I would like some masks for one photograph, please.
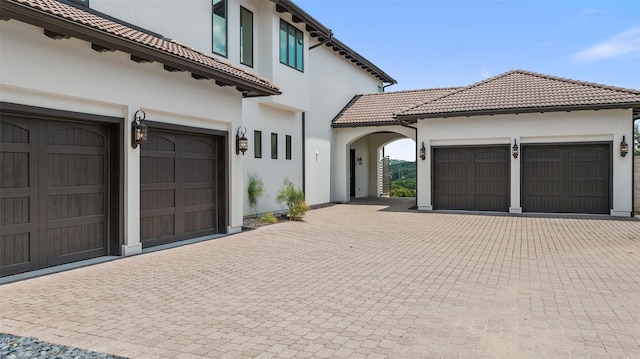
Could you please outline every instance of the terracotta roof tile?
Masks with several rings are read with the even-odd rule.
[[[332,123],[334,127],[348,127],[362,125],[386,125],[398,124],[398,120],[394,118],[395,114],[399,113],[406,109],[453,92],[457,88],[441,88],[437,89],[431,89],[389,92],[361,95],[356,95],[334,119]]]
[[[529,112],[543,110],[547,111],[572,109],[640,107],[640,91],[562,78],[520,70],[514,70],[457,90],[437,98],[430,99],[399,114],[397,118],[410,119],[449,116],[472,115],[476,114]]]
[[[75,7],[53,0],[3,0],[3,2],[18,4],[47,13],[53,17],[71,22],[85,27],[89,27],[98,32],[105,33],[149,47],[161,52],[173,55],[178,57],[204,66],[215,72],[228,75],[257,85],[279,93],[278,88],[265,79],[222,61],[214,57],[173,41],[153,35]],[[5,8],[3,3],[3,13]]]

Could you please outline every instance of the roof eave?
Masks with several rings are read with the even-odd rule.
[[[348,123],[334,123],[330,126],[333,128],[347,128],[366,127],[377,126],[375,127],[388,126],[399,126],[399,125],[398,121],[385,121],[381,122],[370,122]]]
[[[39,9],[6,0],[0,0],[1,19],[12,19],[68,36],[73,37],[99,45],[112,50],[118,50],[151,61],[155,61],[180,70],[188,71],[201,78],[207,78],[216,80],[228,85],[236,86],[238,90],[244,93],[258,94],[264,96],[277,95],[282,94],[279,90],[243,79],[207,66],[136,42],[63,18],[53,15]]]
[[[459,117],[466,117],[488,115],[515,114],[526,113],[564,112],[590,110],[593,111],[611,109],[623,109],[627,108],[640,109],[640,102],[634,102],[632,103],[606,104],[592,105],[559,106],[543,107],[517,108],[480,110],[474,111],[466,111],[439,113],[432,113],[400,115],[396,115],[395,118],[399,120],[414,122],[421,119]]]

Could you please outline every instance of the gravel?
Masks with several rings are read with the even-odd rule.
[[[16,336],[9,334],[0,333],[0,358],[6,359],[29,358],[74,359],[94,358],[107,359],[126,359],[126,358],[108,354],[98,353],[91,351],[54,344],[41,341],[34,337],[26,337]]]

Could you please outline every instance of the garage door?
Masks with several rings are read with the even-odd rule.
[[[149,130],[148,141],[141,149],[141,239],[143,248],[211,234],[226,232],[226,201],[224,137],[220,136],[179,133],[159,130]]]
[[[90,258],[107,254],[109,218],[109,130],[107,126],[92,124],[22,118],[3,114],[0,118],[0,268],[2,276]]]
[[[610,214],[610,189],[611,155],[610,144],[568,144],[566,145],[523,145],[522,152],[522,205],[523,211],[534,212],[559,213],[585,213]]]
[[[433,158],[433,201],[434,209],[461,210],[507,211],[509,204],[509,163],[510,154],[508,146],[494,146],[490,147],[451,147],[435,148]]]

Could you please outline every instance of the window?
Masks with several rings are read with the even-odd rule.
[[[303,38],[303,33],[293,26],[282,20],[280,20],[280,62],[298,70],[303,72],[303,47],[304,43]]]
[[[213,0],[212,3],[213,7],[212,22],[213,51],[213,53],[227,57],[227,0]]]
[[[273,159],[277,159],[278,157],[278,135],[275,133],[271,133],[271,158]]]
[[[240,6],[240,59],[241,63],[248,66],[253,67],[253,13],[250,11]]]
[[[285,157],[287,160],[291,160],[292,156],[292,138],[290,135],[286,135],[286,140]]]
[[[263,132],[255,130],[257,131],[254,131],[254,157],[257,158],[262,158],[262,133]]]

